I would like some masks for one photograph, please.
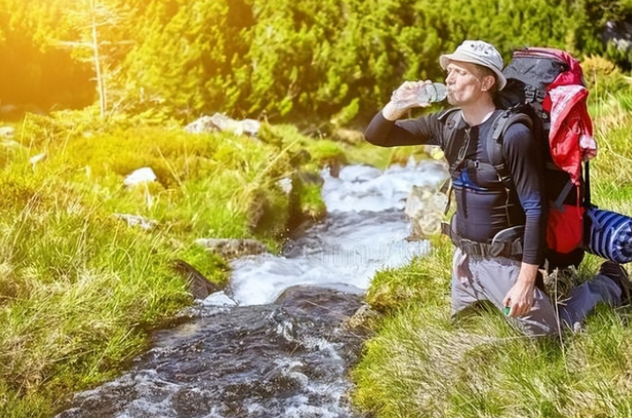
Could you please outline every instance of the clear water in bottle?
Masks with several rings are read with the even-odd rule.
[[[417,91],[409,91],[398,89],[395,90],[392,95],[391,100],[398,109],[408,109],[417,106],[424,106],[430,103],[442,101],[446,98],[447,92],[444,84],[436,82],[429,84],[424,84],[418,87]]]
[[[435,82],[435,83],[423,85],[416,94],[416,98],[417,102],[421,105],[429,103],[437,102],[441,101],[445,99],[447,95],[447,90],[445,85],[441,83]]]

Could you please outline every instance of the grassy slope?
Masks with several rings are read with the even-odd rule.
[[[367,295],[368,302],[386,314],[375,328],[375,336],[367,342],[362,359],[352,375],[357,385],[353,398],[359,409],[372,412],[377,418],[408,417],[626,417],[632,416],[632,329],[628,325],[632,312],[630,307],[616,308],[601,306],[589,317],[583,332],[565,335],[564,340],[530,340],[509,326],[499,314],[492,311],[474,315],[455,325],[449,321],[449,280],[451,244],[444,238],[436,238],[433,254],[402,269],[378,273]],[[602,86],[590,84],[593,94],[590,109],[600,150],[599,156],[591,165],[593,200],[599,206],[632,215],[632,151],[629,146],[629,136],[632,129],[632,93],[619,74],[609,74]],[[602,260],[589,255],[580,269],[580,277],[589,278]]]
[[[169,130],[146,127],[125,119],[113,125],[100,124],[81,113],[62,113],[53,118],[30,116],[21,127],[15,141],[0,145],[0,357],[0,417],[49,417],[72,391],[83,389],[115,376],[126,362],[146,348],[148,332],[193,302],[184,281],[170,267],[174,258],[186,260],[214,282],[226,283],[229,268],[224,260],[192,244],[197,237],[258,238],[274,251],[283,239],[291,216],[321,217],[325,209],[315,185],[302,184],[299,195],[284,193],[277,182],[299,169],[315,171],[342,155],[342,149],[331,141],[311,141],[290,127],[265,127],[260,140],[229,134],[188,135],[179,127]],[[159,182],[131,188],[123,187],[123,177],[144,166],[152,167]],[[113,216],[117,213],[140,215],[158,222],[158,226],[148,232],[131,226]],[[33,165],[28,159],[44,152],[47,158]],[[305,148],[313,154],[294,161]]]

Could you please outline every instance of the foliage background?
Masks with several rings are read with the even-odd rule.
[[[93,16],[98,24],[98,43],[108,91],[108,109],[139,113],[158,106],[160,115],[187,121],[206,113],[223,112],[235,118],[247,117],[277,121],[329,122],[338,125],[363,122],[390,97],[390,92],[405,79],[428,78],[440,81],[443,75],[437,63],[439,54],[452,51],[465,38],[480,38],[496,44],[507,59],[515,47],[541,45],[564,48],[579,58],[599,54],[626,65],[629,57],[601,40],[607,20],[624,21],[632,15],[632,3],[626,0],[536,0],[525,2],[510,0],[267,0],[78,0],[0,0],[0,117],[10,117],[13,105],[46,111],[61,107],[80,107],[94,103],[96,97],[90,53],[85,44],[90,38],[90,24]]]

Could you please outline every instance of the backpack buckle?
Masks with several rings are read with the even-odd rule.
[[[461,250],[467,254],[477,256],[487,256],[489,252],[487,246],[488,245],[467,239],[461,238],[458,246]]]
[[[537,91],[536,91],[535,87],[528,85],[527,84],[524,88],[525,92],[525,102],[530,103],[535,102],[536,100]]]
[[[489,245],[489,254],[494,257],[497,257],[502,255],[505,251],[506,247],[505,243],[499,242],[495,242]]]

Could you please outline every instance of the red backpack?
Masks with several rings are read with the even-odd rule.
[[[503,71],[508,84],[498,95],[497,104],[506,109],[504,116],[498,119],[492,137],[488,139],[489,157],[501,175],[505,171],[501,153],[503,132],[514,122],[524,122],[524,114],[528,115],[535,135],[543,135],[548,146],[543,150],[546,164],[546,194],[550,201],[546,236],[547,248],[546,257],[555,268],[573,264],[578,265],[583,257],[584,213],[590,202],[588,167],[588,159],[596,156],[596,144],[592,135],[592,123],[586,107],[588,92],[583,83],[582,71],[579,62],[566,52],[548,48],[526,48],[515,51],[512,59]]]

